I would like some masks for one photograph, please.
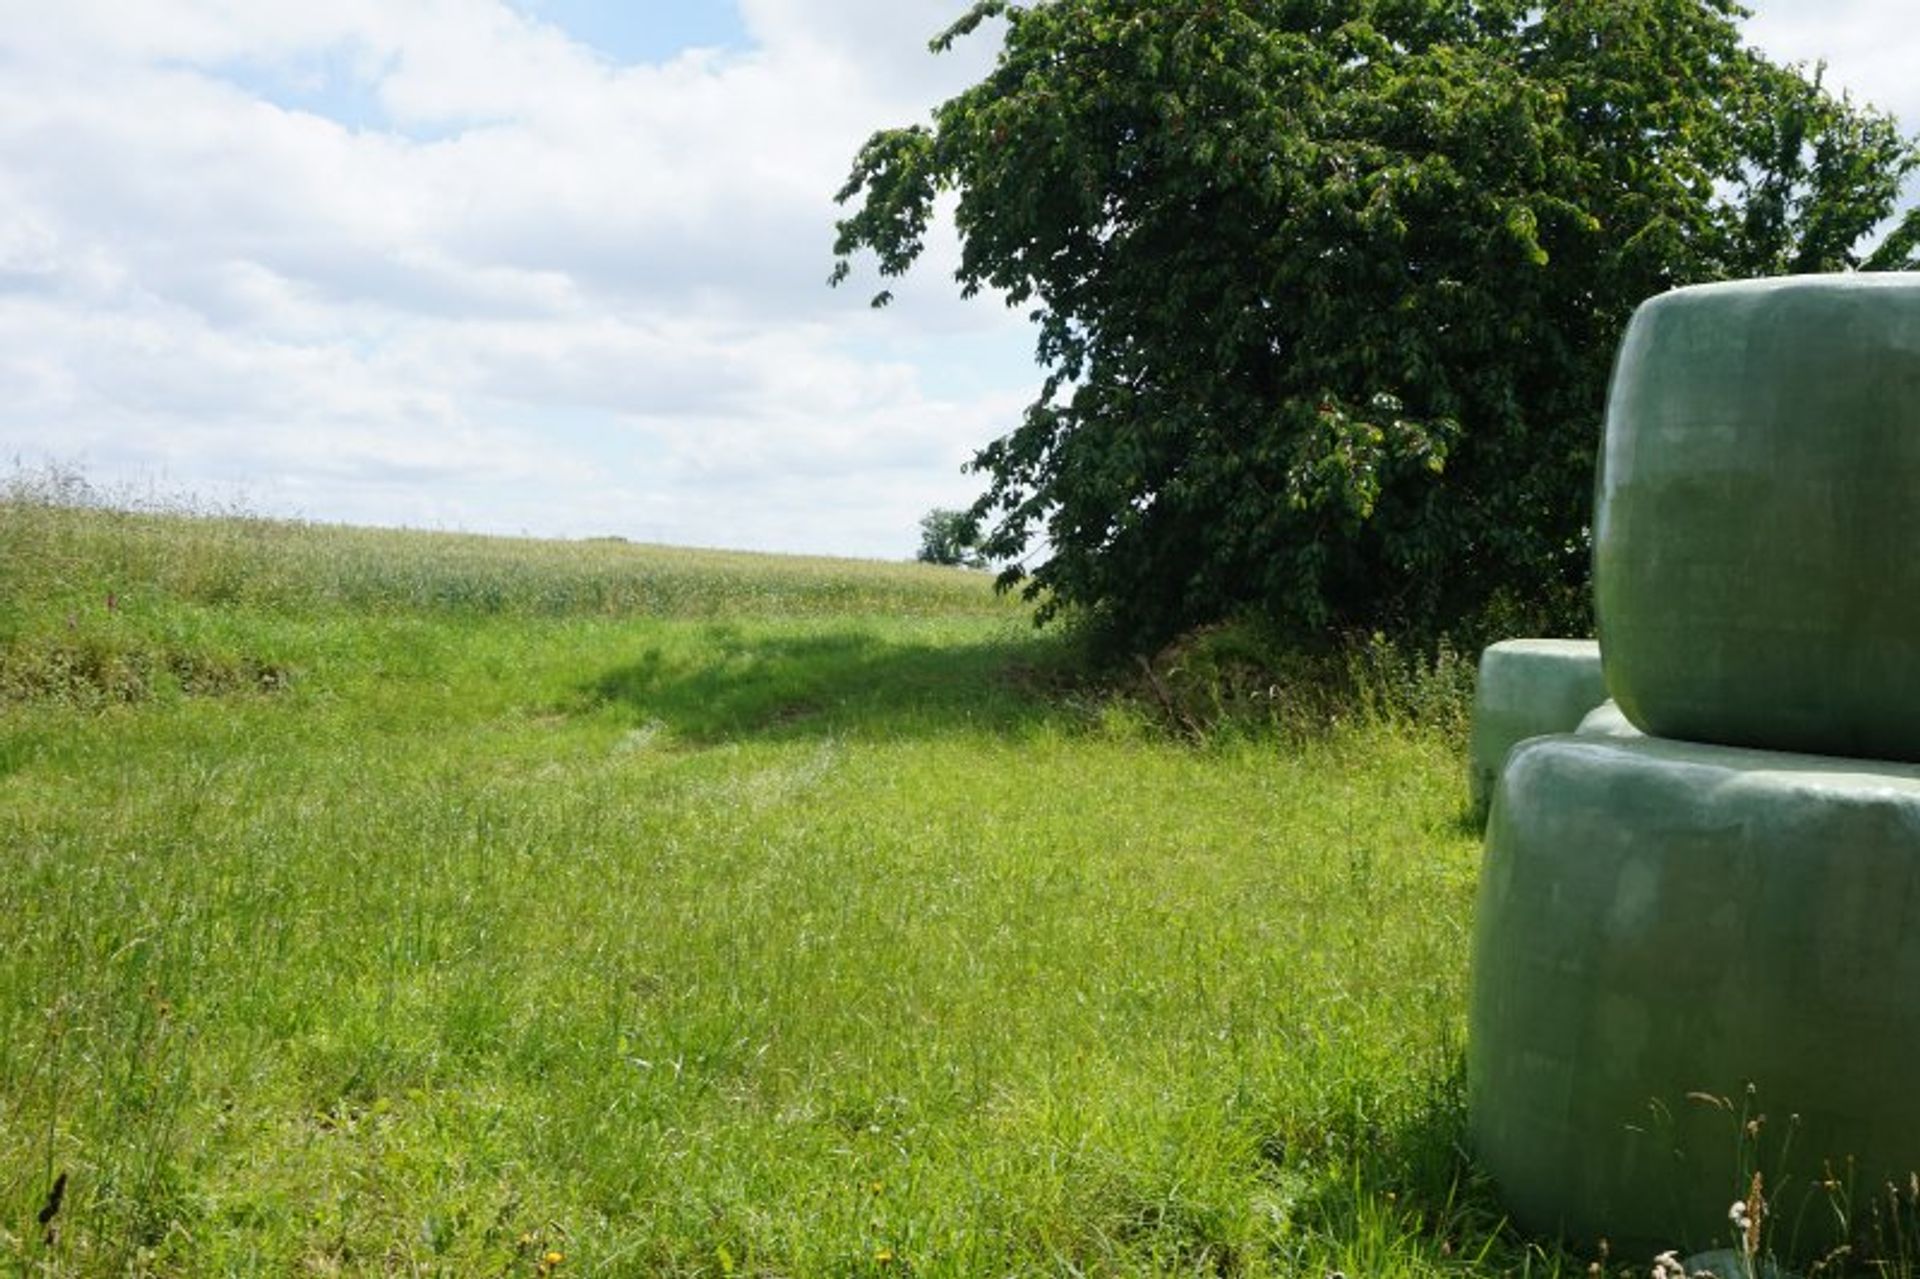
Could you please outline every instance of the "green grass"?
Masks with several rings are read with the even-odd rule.
[[[905,566],[410,534],[70,508],[16,493],[0,510],[0,1261],[19,1274],[874,1275],[1441,1275],[1582,1269],[1511,1238],[1459,1149],[1463,1004],[1477,841],[1462,824],[1462,766],[1454,737],[1372,716],[1314,735],[1223,734],[1200,746],[1160,731],[1133,702],[1058,689],[1065,653],[974,574]],[[47,1229],[36,1220],[60,1175],[67,1190]]]

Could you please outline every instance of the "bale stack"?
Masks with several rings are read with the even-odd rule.
[[[1920,463],[1920,276],[1834,276],[1748,282],[1680,290],[1646,303],[1631,321],[1611,386],[1594,525],[1596,610],[1606,686],[1619,713],[1590,716],[1585,733],[1525,741],[1508,756],[1493,805],[1476,930],[1467,1087],[1473,1141],[1521,1225],[1629,1250],[1704,1249],[1731,1241],[1730,1205],[1751,1195],[1756,1171],[1771,1205],[1765,1245],[1785,1258],[1812,1258],[1869,1226],[1867,1203],[1920,1168]]]

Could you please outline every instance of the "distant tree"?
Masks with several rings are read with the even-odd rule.
[[[1828,93],[1817,74],[1778,66],[1743,45],[1732,0],[983,0],[934,44],[942,50],[990,17],[1006,19],[1005,46],[989,76],[936,109],[932,124],[877,132],[860,152],[842,192],[835,282],[865,250],[893,277],[917,260],[940,193],[956,192],[963,292],[995,288],[1036,314],[1045,384],[1020,424],[972,460],[988,487],[970,513],[988,555],[1048,613],[1063,605],[1084,609],[1136,643],[1246,609],[1298,626],[1433,631],[1479,615],[1493,599],[1584,601],[1593,461],[1611,355],[1633,306],[1670,287],[1731,276],[1912,266],[1920,228],[1914,215],[1873,245],[1917,156],[1890,118]]]
[[[936,507],[920,520],[922,539],[916,558],[920,561],[940,565],[971,567],[984,567],[986,560],[976,552],[977,528],[967,511]]]

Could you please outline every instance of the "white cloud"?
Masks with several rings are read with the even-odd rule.
[[[1912,38],[1912,0],[1749,0],[1753,15],[1744,28],[1749,40],[1775,60],[1819,71],[1825,86],[1857,103],[1890,113],[1909,137],[1920,129],[1920,82],[1910,73],[1915,50]],[[1910,181],[1896,212],[1897,217],[1920,200],[1920,191]],[[1881,230],[1891,229],[1891,219]]]
[[[977,73],[990,46],[938,61],[924,42],[966,6],[961,0],[748,0],[741,15],[754,42],[739,52],[690,51],[660,65],[622,66],[493,0],[312,4],[270,0],[69,1],[0,23],[0,452],[79,458],[110,480],[159,472],[189,488],[241,479],[261,500],[324,517],[564,533],[625,531],[668,540],[893,555],[911,550],[918,513],[972,492],[957,463],[1010,424],[1031,384],[1025,328],[989,302],[959,305],[936,256],[886,318],[866,311],[863,289],[827,291],[834,191],[867,131],[912,119]],[[939,371],[867,354],[881,333],[933,364],[939,335],[966,335],[998,368],[964,399],[928,390]]]
[[[1753,15],[1746,28],[1750,40],[1781,61],[1812,64],[1826,62],[1828,87],[1850,91],[1856,102],[1869,103],[1897,115],[1908,132],[1920,127],[1920,80],[1911,73],[1916,55],[1913,0],[1749,0]]]
[[[994,42],[978,36],[938,59],[924,45],[967,7],[967,0],[739,0],[745,47],[688,50],[658,65],[622,65],[498,0],[61,0],[0,0],[0,454],[80,459],[105,481],[158,478],[193,489],[242,484],[264,505],[327,518],[889,555],[911,551],[919,513],[968,499],[978,482],[956,471],[970,451],[1010,427],[1034,384],[1026,325],[990,302],[955,299],[953,245],[939,241],[884,315],[865,309],[873,278],[826,290],[835,191],[857,146],[873,128],[910,121],[985,70]],[[1920,123],[1920,83],[1906,74],[1906,0],[1758,0],[1749,34],[1779,58],[1829,61],[1829,81]]]

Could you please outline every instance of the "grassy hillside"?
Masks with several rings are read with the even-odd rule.
[[[17,495],[0,512],[0,1263],[24,1273],[585,1275],[1470,1274],[1574,1265],[1510,1241],[1457,1150],[1466,935],[1478,846],[1461,825],[1461,767],[1453,740],[1386,722],[1358,722],[1294,742],[1243,736],[1200,746],[1171,739],[1124,702],[1050,691],[1061,654],[973,574],[927,568],[74,510]]]

